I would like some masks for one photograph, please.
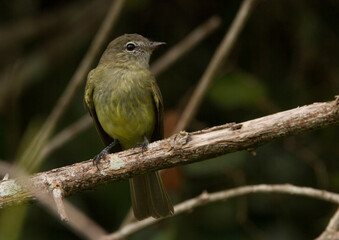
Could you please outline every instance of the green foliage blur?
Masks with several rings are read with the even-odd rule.
[[[222,124],[249,120],[315,102],[330,101],[339,93],[339,30],[338,26],[339,2],[334,0],[316,1],[282,1],[260,1],[252,13],[229,58],[223,61],[214,80],[205,97],[196,117],[187,130],[191,131]],[[111,2],[107,0],[98,1],[80,0],[66,1],[22,0],[22,1],[0,1],[0,160],[12,162],[18,155],[18,151],[24,147],[49,114],[87,50],[100,25]],[[212,192],[245,185],[265,183],[269,184],[288,183],[339,192],[339,129],[337,125],[327,128],[273,142],[256,149],[256,156],[244,151],[230,154],[177,169],[177,175],[169,175],[165,182],[178,182],[168,190],[175,203],[197,196],[203,191]],[[293,240],[314,239],[322,232],[336,209],[334,205],[318,200],[295,196],[264,194],[237,198],[199,208],[190,213],[177,216],[145,229],[133,235],[129,239],[169,240],[174,239],[233,239],[258,239]],[[163,1],[149,0],[129,0],[124,6],[110,39],[125,33],[138,33],[157,41],[164,41],[168,44],[154,53],[152,60],[157,59],[199,25],[214,15],[219,15],[223,22],[219,28],[186,55],[157,77],[158,83],[163,95],[166,110],[180,114],[239,8],[241,1],[210,0],[206,1],[184,0]],[[0,210],[0,240],[82,239],[38,204],[27,206],[23,206]],[[69,200],[109,232],[116,230],[125,216],[130,206],[128,182],[113,183],[71,196]],[[57,150],[44,161],[40,171],[44,171],[92,158],[103,146],[93,126]],[[74,97],[71,105],[58,125],[56,134],[87,113],[82,103],[84,83]]]

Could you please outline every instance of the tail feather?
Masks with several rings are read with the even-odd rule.
[[[155,172],[150,174],[138,176],[130,180],[130,185],[132,204],[133,209],[134,213],[136,219],[141,220],[150,216],[156,218],[165,217],[173,215],[174,211],[173,206],[164,187],[160,176],[158,172]]]

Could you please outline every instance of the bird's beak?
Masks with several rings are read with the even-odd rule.
[[[167,43],[163,42],[151,42],[149,47],[151,51],[152,50],[153,50],[162,45],[165,45]]]

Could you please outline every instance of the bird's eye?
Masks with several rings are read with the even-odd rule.
[[[136,47],[135,44],[131,43],[128,43],[126,46],[126,50],[129,51],[133,51],[135,48]]]

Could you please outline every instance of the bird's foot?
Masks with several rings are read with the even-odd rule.
[[[97,169],[100,171],[99,165],[98,165],[100,162],[100,160],[105,158],[110,152],[111,148],[112,148],[117,144],[117,140],[115,138],[112,143],[111,143],[103,149],[100,153],[93,157],[93,165],[96,165]]]
[[[139,143],[137,143],[134,145],[134,149],[136,147],[141,147],[142,149],[142,155],[143,153],[143,152],[147,150],[147,145],[148,147],[149,142],[146,136],[144,136],[144,141]]]
[[[100,162],[100,160],[105,158],[108,153],[108,151],[105,151],[105,149],[100,152],[100,153],[93,157],[93,166],[94,164],[97,168],[99,172],[100,170],[99,165],[98,165]]]

